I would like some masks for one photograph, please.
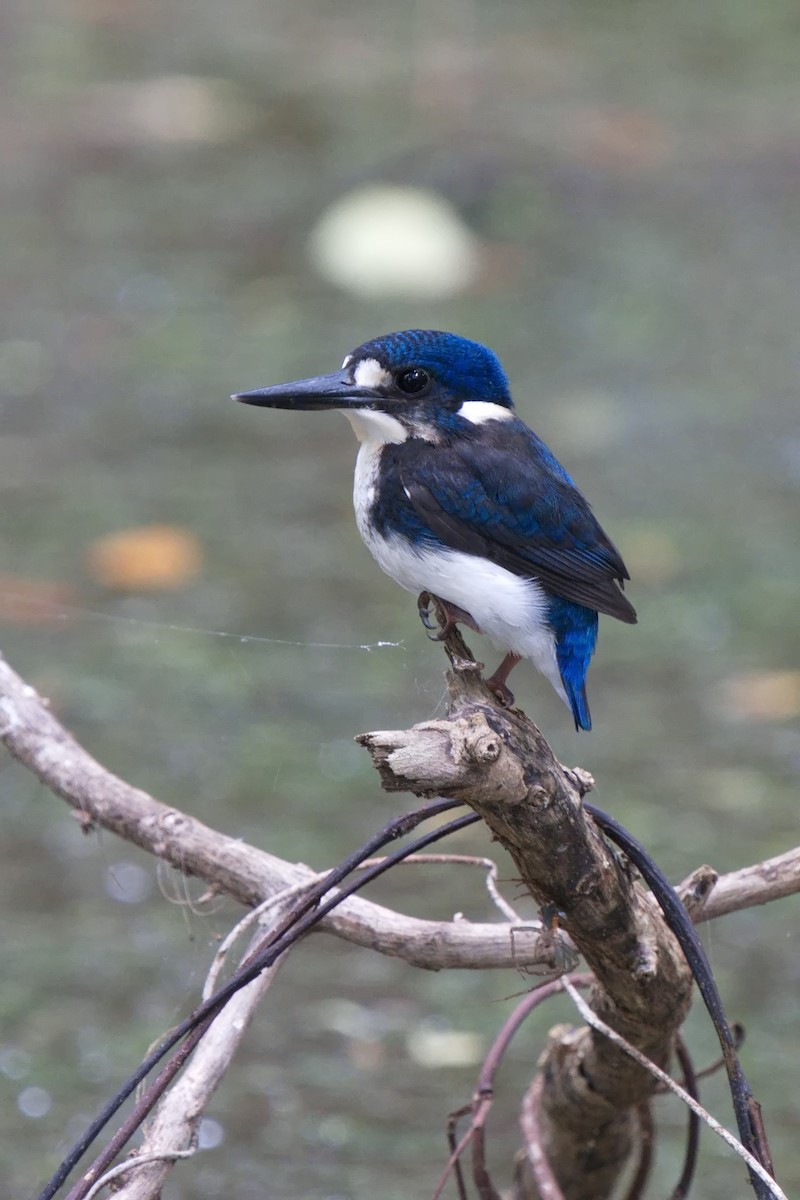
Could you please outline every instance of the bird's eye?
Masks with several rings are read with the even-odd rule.
[[[416,394],[424,390],[430,381],[430,377],[427,371],[421,368],[410,368],[404,370],[397,375],[397,385],[401,390],[407,394]]]

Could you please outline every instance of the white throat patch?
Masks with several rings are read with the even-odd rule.
[[[360,443],[379,447],[388,443],[398,444],[406,440],[408,436],[406,429],[396,418],[383,412],[365,409],[341,409],[342,414],[348,419]]]
[[[459,415],[475,425],[479,425],[492,420],[509,420],[515,418],[512,410],[502,405],[491,402],[474,400],[476,401],[465,401],[458,410]]]

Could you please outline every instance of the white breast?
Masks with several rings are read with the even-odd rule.
[[[358,528],[365,543],[372,550],[368,517],[375,500],[381,450],[388,444],[399,444],[407,439],[407,431],[395,417],[377,411],[361,410],[340,410],[350,423],[360,443],[355,469],[353,498]]]
[[[535,579],[524,579],[485,559],[450,549],[416,548],[397,535],[383,538],[368,530],[359,519],[359,529],[368,548],[382,570],[410,592],[428,591],[468,612],[482,631],[503,651],[511,651],[530,660],[550,681],[559,695],[566,701],[555,652],[555,637],[546,620],[548,597]]]
[[[361,537],[381,569],[405,589],[416,594],[427,591],[465,610],[497,647],[531,660],[552,684],[562,699],[566,701],[555,654],[555,638],[546,621],[548,601],[544,591],[535,579],[524,579],[485,559],[450,549],[415,547],[397,534],[385,538],[376,532],[369,519],[375,501],[381,449],[389,442],[402,442],[407,435],[400,423],[386,414],[342,410],[349,420],[361,442],[355,468],[353,497],[357,524]]]
[[[378,556],[373,546],[374,537],[369,518],[377,494],[377,481],[382,443],[364,442],[359,449],[355,467],[353,493],[353,500],[357,525],[362,538],[367,546],[377,559]]]

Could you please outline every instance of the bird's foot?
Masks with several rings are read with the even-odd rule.
[[[463,624],[477,632],[481,632],[470,615],[462,609],[424,590],[417,599],[419,616],[428,634],[429,639],[435,641],[444,641],[455,631],[457,624]]]
[[[429,592],[423,591],[418,595],[417,602],[419,616],[422,623],[427,632],[428,636],[431,640],[442,640],[441,602]]]
[[[515,699],[514,695],[505,683],[495,681],[493,676],[485,680],[487,686],[501,706],[507,708],[514,707]]]
[[[495,696],[499,703],[504,707],[511,708],[514,704],[514,696],[506,682],[511,671],[521,660],[521,656],[509,652],[492,675],[486,679],[486,685]]]

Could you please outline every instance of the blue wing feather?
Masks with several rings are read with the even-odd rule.
[[[450,548],[486,557],[518,575],[535,577],[549,594],[634,624],[636,613],[617,585],[629,577],[619,552],[601,528],[584,497],[548,449],[527,426],[518,420],[489,422],[474,428],[469,437],[454,439],[444,460],[441,447],[413,439],[391,449],[404,493],[423,529]]]

